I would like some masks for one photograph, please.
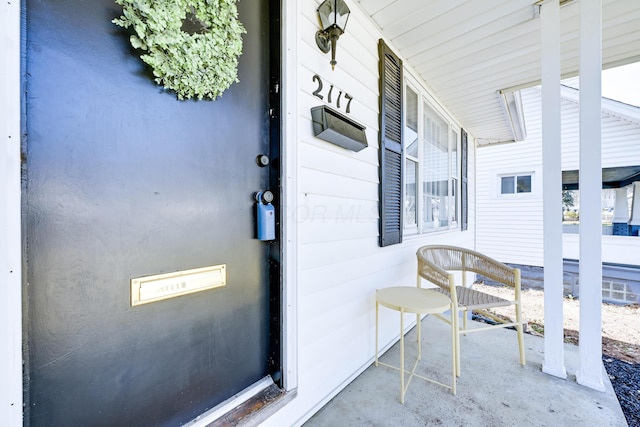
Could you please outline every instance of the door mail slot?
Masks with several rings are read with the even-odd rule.
[[[207,267],[149,276],[140,277],[131,279],[130,283],[131,287],[131,306],[135,306],[167,299],[179,296],[219,287],[226,286],[226,264]]]
[[[319,138],[350,150],[357,152],[367,147],[368,145],[365,132],[366,127],[354,121],[340,113],[326,106],[319,106],[311,109],[314,135]]]

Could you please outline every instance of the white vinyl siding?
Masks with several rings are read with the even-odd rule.
[[[622,120],[607,112],[605,102],[603,102],[602,127],[602,167],[631,166],[640,165],[640,126]],[[575,101],[564,98],[562,104],[562,170],[579,170],[579,104]]]
[[[638,256],[640,252],[640,237],[634,237],[607,235],[602,235],[602,261],[608,263],[634,265],[639,265]],[[563,257],[566,259],[579,259],[579,234],[563,234]]]
[[[371,363],[375,346],[375,290],[386,286],[399,285],[415,286],[416,250],[422,245],[444,243],[474,248],[474,145],[469,135],[469,232],[454,231],[405,237],[402,243],[381,248],[378,244],[379,199],[378,140],[378,40],[381,33],[353,6],[346,33],[338,42],[336,70],[331,72],[330,55],[322,54],[316,45],[314,37],[317,25],[316,3],[306,1],[298,5],[297,80],[298,94],[296,112],[282,112],[297,116],[297,167],[292,176],[297,188],[295,198],[287,208],[295,223],[296,232],[297,284],[297,347],[298,382],[296,398],[267,420],[264,426],[298,425],[309,417]],[[344,105],[337,109],[334,101],[328,104],[326,93],[330,85],[349,93],[353,98],[348,116],[366,127],[368,148],[356,153],[324,141],[313,136],[310,108],[324,104],[345,113]],[[397,315],[381,311],[380,348],[398,339]],[[324,82],[323,101],[312,95],[318,84],[312,80],[316,73]],[[407,316],[407,324],[416,318]]]

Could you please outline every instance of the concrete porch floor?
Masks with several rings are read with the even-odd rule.
[[[419,378],[413,378],[406,393],[404,406],[400,402],[400,372],[384,366],[371,365],[306,423],[304,427],[333,426],[486,426],[628,426],[606,372],[604,376],[606,391],[600,392],[578,385],[575,378],[579,360],[578,346],[565,344],[566,381],[541,372],[543,360],[543,338],[525,334],[526,366],[520,366],[518,361],[517,336],[515,330],[500,329],[461,336],[461,374],[457,383],[457,396],[452,395],[450,390]],[[422,359],[415,372],[447,384],[451,383],[451,349],[449,328],[447,324],[431,316],[422,320]],[[405,337],[406,370],[411,370],[417,353],[416,332],[414,327]],[[399,344],[395,343],[379,360],[395,366],[399,366]]]

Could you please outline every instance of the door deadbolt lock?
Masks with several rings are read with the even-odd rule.
[[[256,159],[256,163],[261,167],[265,167],[269,165],[270,164],[270,160],[268,156],[263,154],[259,154]]]

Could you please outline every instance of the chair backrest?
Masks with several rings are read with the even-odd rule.
[[[421,279],[424,279],[447,291],[451,300],[452,308],[453,312],[457,312],[458,303],[457,300],[458,299],[456,290],[454,274],[447,271],[421,254],[419,249],[417,254],[418,258],[417,283],[417,287],[421,288]]]
[[[422,258],[418,254],[418,287],[420,287],[420,277],[444,289],[449,290],[451,284],[450,279],[453,279],[453,274],[445,270],[428,259]]]
[[[429,264],[436,266],[440,269],[445,271],[458,270],[464,272],[471,271],[515,288],[517,279],[516,269],[508,266],[492,258],[469,249],[452,246],[440,245],[430,245],[419,248],[417,252],[418,264],[418,274],[424,278],[442,287],[445,287],[430,278],[435,273],[427,273],[430,268]],[[426,273],[429,277],[425,277]]]

